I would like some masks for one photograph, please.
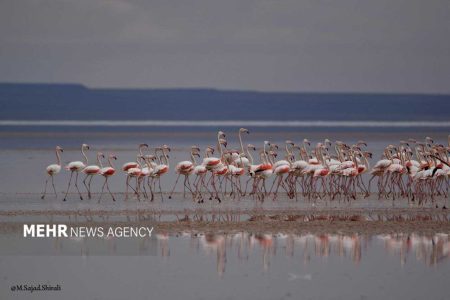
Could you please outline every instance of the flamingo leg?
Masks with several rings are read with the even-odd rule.
[[[147,184],[150,190],[151,196],[151,200],[149,201],[153,201],[154,199],[154,195],[152,186],[152,182],[150,182],[154,179],[149,177],[147,181]]]
[[[75,171],[71,171],[71,173],[68,185],[67,190],[64,197],[63,201],[66,201],[67,194],[68,194],[71,183],[72,178],[73,176],[73,172]]]
[[[51,181],[55,196],[57,199],[57,194],[54,183],[54,178],[52,174],[51,176]]]
[[[75,182],[75,186],[78,192],[80,199],[80,200],[84,200],[83,199],[82,195],[78,187],[78,176],[79,174],[80,173],[76,172]]]
[[[110,189],[109,187],[108,178],[107,176],[105,182],[108,192],[109,192],[111,196],[113,201],[116,201],[113,194]]]
[[[83,180],[83,182],[82,180],[83,184],[85,187],[88,194],[88,199],[92,198],[90,197],[90,193],[87,183],[86,185],[86,181],[90,175],[88,174],[87,173]]]
[[[159,176],[158,179],[158,183],[160,192],[161,200],[163,201],[164,200],[161,186],[161,181]]]
[[[47,185],[50,175],[49,175],[46,180],[45,182],[45,186],[43,194],[41,197],[41,199],[44,199],[46,194]]]
[[[89,199],[91,199],[91,184],[93,177],[92,175],[91,178],[89,180],[88,184],[89,192],[88,197],[89,195]]]
[[[174,192],[176,186],[181,175],[181,173],[179,173],[177,177],[176,181],[171,191],[171,193],[170,193],[168,198],[171,199]]]
[[[107,177],[105,177],[105,180],[103,185],[102,188],[100,196],[98,200],[98,202],[99,204],[103,195],[104,191],[107,181]]]

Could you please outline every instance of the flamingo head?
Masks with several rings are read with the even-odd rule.
[[[167,150],[169,153],[171,150],[171,148],[167,145],[165,144],[161,146],[162,151],[163,150]]]
[[[87,144],[82,144],[82,149],[84,149],[89,150],[90,148],[91,147]]]
[[[144,155],[143,158],[146,160],[153,161],[157,158],[156,157],[155,155],[147,154],[148,155]]]
[[[363,146],[367,147],[367,143],[363,140],[359,140],[356,145],[360,146],[365,145]]]
[[[142,144],[140,144],[138,148],[140,148],[138,149],[144,148],[148,149],[149,147],[149,145],[144,143]]]
[[[240,128],[239,131],[240,132],[249,134],[250,133],[248,129],[244,128]]]
[[[286,140],[285,143],[292,146],[295,146],[294,142],[291,140]]]
[[[225,147],[227,147],[227,141],[224,139],[219,139],[219,143]]]
[[[98,152],[97,155],[98,157],[105,158],[105,156],[102,152]]]
[[[59,146],[56,146],[56,151],[63,152],[63,148]]]
[[[201,151],[199,147],[197,145],[193,145],[192,147],[191,145],[191,150],[194,151],[200,152]]]
[[[115,154],[111,154],[110,153],[109,158],[116,160],[117,160],[117,156],[113,155]]]
[[[251,150],[256,151],[256,147],[252,144],[248,144],[247,147],[247,149],[253,149]]]
[[[225,138],[226,136],[224,132],[222,131],[218,131],[218,135],[219,139],[221,138]]]

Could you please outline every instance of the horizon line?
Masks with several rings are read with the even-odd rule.
[[[181,127],[185,126],[190,127],[240,127],[244,126],[253,127],[307,127],[311,128],[318,127],[354,127],[377,128],[387,128],[392,127],[396,128],[421,127],[434,128],[438,127],[445,128],[450,128],[450,121],[328,121],[324,120],[312,121],[302,121],[288,120],[284,121],[274,120],[265,121],[251,120],[204,120],[200,121],[186,120],[0,120],[0,126],[45,126],[54,127],[58,126],[67,127],[84,127],[88,126],[109,127]]]

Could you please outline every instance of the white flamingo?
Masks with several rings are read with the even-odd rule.
[[[48,176],[45,182],[45,186],[43,196],[42,194],[41,199],[44,199],[46,195],[47,184],[49,179],[51,178],[51,180],[56,199],[57,197],[57,193],[54,184],[53,176],[57,175],[61,170],[61,158],[60,156],[63,151],[63,150],[60,146],[56,146],[56,147],[55,151],[57,160],[56,164],[52,164],[46,167],[46,172]]]
[[[100,171],[103,166],[102,165],[101,159],[105,157],[103,153],[99,152],[97,154],[97,161],[98,165],[90,165],[84,168],[82,172],[86,175],[83,181],[84,186],[85,186],[88,193],[88,199],[91,199],[91,182],[94,176],[100,174]],[[87,181],[88,177],[90,177],[88,182],[86,185],[86,179]]]
[[[84,157],[85,162],[79,161],[73,161],[68,164],[65,168],[71,172],[67,190],[65,195],[63,201],[65,201],[71,185],[71,181],[73,176],[73,173],[76,172],[75,185],[76,188],[78,192],[81,201],[83,199],[82,195],[78,187],[78,176],[79,172],[83,170],[86,166],[88,163],[88,159],[84,151],[90,149],[89,145],[85,144],[82,144],[81,149],[82,156]]]
[[[112,159],[117,160],[116,156],[112,154],[110,154],[108,158],[109,167],[104,167],[100,169],[100,175],[102,175],[105,179],[104,184],[103,184],[100,196],[98,200],[98,204],[100,201],[104,192],[104,189],[106,185],[106,187],[111,196],[113,201],[116,201],[114,196],[112,192],[110,190],[108,182],[108,178],[112,176],[116,173],[116,171],[112,162]]]
[[[194,195],[189,180],[189,176],[194,173],[193,172],[195,167],[195,159],[194,155],[198,155],[199,148],[197,146],[193,146],[192,145],[190,154],[191,160],[187,160],[177,163],[175,170],[178,175],[174,185],[168,198],[171,199],[176,186],[181,175],[185,176],[184,183],[184,191],[183,196],[185,199],[186,195],[186,188],[188,188],[190,192]]]

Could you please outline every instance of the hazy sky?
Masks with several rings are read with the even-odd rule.
[[[310,0],[206,0],[202,1],[182,0],[129,0],[0,0],[0,81],[41,82],[74,82],[97,87],[211,87],[229,89],[271,90],[286,91],[357,91],[450,93],[450,0]]]

